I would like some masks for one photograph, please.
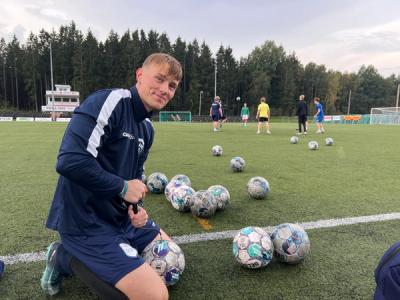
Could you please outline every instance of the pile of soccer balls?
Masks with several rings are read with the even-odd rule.
[[[149,175],[146,183],[150,192],[155,193],[160,193],[164,192],[166,198],[173,208],[181,212],[186,212],[191,211],[193,215],[204,218],[208,218],[214,215],[218,210],[222,211],[229,205],[230,199],[229,191],[223,185],[214,185],[205,190],[201,190],[195,191],[191,186],[191,182],[188,176],[182,174],[176,175],[169,181],[165,174],[158,172]]]
[[[306,258],[310,251],[310,242],[307,233],[300,225],[296,224],[285,223],[277,226],[273,230],[271,234],[259,227],[252,226],[241,229],[234,238],[233,243],[233,255],[239,264],[247,268],[255,269],[265,267],[271,262],[273,257],[277,257],[279,261],[291,264],[299,263]]]

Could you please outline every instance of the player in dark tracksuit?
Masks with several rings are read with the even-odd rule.
[[[296,114],[298,117],[298,134],[301,134],[302,130],[301,126],[303,125],[304,134],[307,134],[307,123],[308,107],[305,101],[304,100],[304,95],[300,95],[299,100],[298,104],[297,102],[297,107]]]
[[[168,292],[160,277],[140,256],[144,248],[156,238],[170,239],[148,216],[144,207],[134,214],[130,203],[137,203],[144,198],[147,189],[141,180],[143,172],[143,166],[153,141],[154,131],[149,118],[154,110],[159,110],[166,106],[174,95],[182,75],[181,67],[178,61],[166,54],[157,53],[149,56],[136,72],[136,85],[129,90],[123,89],[111,89],[98,91],[89,96],[75,111],[64,135],[58,156],[56,170],[60,175],[46,225],[47,228],[58,231],[62,242],[53,242],[49,247],[46,256],[46,268],[41,280],[42,289],[48,294],[53,295],[59,292],[63,276],[74,274],[79,277],[79,270],[86,267],[83,280],[87,282],[98,278],[95,288],[104,282],[117,292],[106,295],[98,292],[104,298],[119,299],[121,294],[125,297],[138,299],[164,299],[168,297]]]

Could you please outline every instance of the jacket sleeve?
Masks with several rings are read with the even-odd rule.
[[[98,129],[98,120],[91,115],[82,112],[74,114],[66,131],[62,141],[56,167],[57,172],[75,183],[87,189],[96,194],[100,194],[104,197],[113,197],[123,190],[124,180],[120,177],[105,170],[99,163],[96,158],[98,154],[97,149],[89,151],[89,146],[90,140]],[[109,124],[103,128],[104,132],[100,139],[99,149],[107,142],[113,128],[113,124]],[[113,117],[111,114],[110,119]]]

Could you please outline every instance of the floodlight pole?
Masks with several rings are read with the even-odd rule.
[[[217,95],[217,59],[215,59],[215,82],[214,89],[215,87],[214,99]]]
[[[7,107],[7,103],[6,96],[7,96],[6,89],[6,82],[5,67],[6,59],[4,56],[3,61],[3,76],[4,92],[4,105],[5,109]]]
[[[54,98],[54,93],[53,86],[54,88],[53,77],[53,71],[52,54],[52,46],[50,42],[50,61],[51,79],[51,83],[52,101],[52,121],[55,121],[55,115]]]
[[[347,116],[348,115],[350,114],[350,110],[351,98],[351,88],[349,91],[348,104]]]
[[[201,107],[202,101],[201,103],[203,91],[200,91],[199,98],[199,112],[198,114],[200,117],[201,113]]]
[[[399,106],[399,102],[400,88],[400,84],[398,84],[397,92],[396,105],[396,111],[398,111]]]

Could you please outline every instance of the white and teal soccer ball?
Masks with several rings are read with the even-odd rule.
[[[230,201],[230,196],[229,192],[224,186],[220,185],[214,185],[210,187],[209,186],[208,190],[214,197],[217,203],[217,210],[224,210],[229,203]]]
[[[208,218],[214,215],[216,211],[217,207],[217,203],[212,194],[209,192],[205,190],[200,190],[196,192],[195,192],[191,198],[190,209],[193,215],[198,216],[196,217]]]
[[[242,172],[244,169],[246,164],[245,163],[244,159],[240,157],[235,157],[231,159],[230,163],[230,167],[233,172]]]
[[[173,207],[179,211],[183,212],[188,211],[190,210],[191,200],[195,192],[194,189],[189,186],[185,185],[183,185],[174,189],[172,193],[171,199],[171,203]]]
[[[158,172],[154,172],[156,173],[152,173],[148,178],[146,183],[148,190],[152,193],[159,194],[163,193],[168,183],[168,179],[165,174]]]
[[[325,145],[327,146],[331,146],[335,143],[334,142],[333,138],[328,137],[328,138],[325,139]]]
[[[223,150],[221,146],[217,145],[216,145],[212,147],[212,155],[215,156],[221,156],[223,152]]]
[[[178,180],[171,181],[166,185],[164,192],[166,199],[171,203],[172,195],[175,189],[181,186],[186,185],[185,182]]]
[[[273,255],[274,247],[269,235],[266,231],[259,227],[251,227],[253,226],[241,229],[234,238],[233,243],[233,254],[237,262],[241,265],[247,268],[256,269],[261,268],[266,266],[272,261]]]
[[[274,245],[275,253],[280,261],[292,264],[298,263],[305,259],[305,257],[309,254],[310,250],[310,242],[307,234],[301,226],[297,224],[286,223],[276,226],[271,234],[271,238]]]
[[[178,181],[183,183],[184,185],[191,186],[191,182],[188,176],[187,176],[183,174],[177,174],[179,175],[175,175],[170,181],[170,182],[174,181]]]
[[[264,199],[268,194],[270,190],[269,182],[264,178],[262,177],[257,176],[250,179],[247,184],[247,189],[248,193],[252,198],[257,199]]]
[[[317,150],[319,147],[318,142],[314,141],[310,141],[308,144],[308,148],[311,150]]]
[[[162,240],[156,240],[151,243],[143,250],[142,255],[143,259],[155,270],[168,287],[169,286],[176,284],[179,280],[184,270],[185,266],[185,258],[183,253],[180,247],[176,243],[172,241]]]
[[[293,144],[297,144],[299,140],[300,139],[296,136],[292,136],[290,139],[290,143]]]

